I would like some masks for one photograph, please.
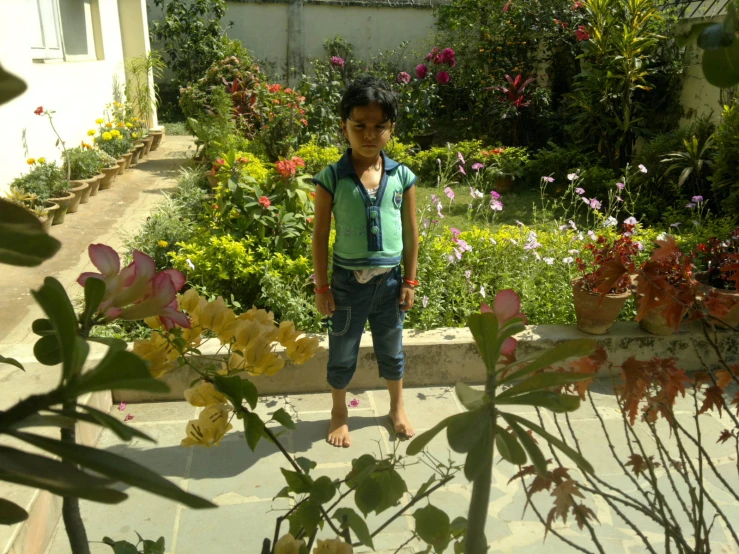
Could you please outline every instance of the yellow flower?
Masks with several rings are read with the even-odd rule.
[[[112,136],[110,132],[104,132],[102,136],[103,140],[108,141],[112,139]]]
[[[231,373],[237,373],[243,371],[246,367],[246,363],[242,355],[238,352],[233,351],[227,362],[222,362],[222,369],[217,372],[218,374],[223,375],[228,375]]]
[[[149,370],[152,376],[156,378],[160,377],[172,371],[175,367],[173,363],[179,356],[179,353],[172,347],[164,336],[160,333],[152,333],[151,339],[147,341],[143,340],[135,340],[133,350],[134,353],[144,360],[150,362]]]
[[[125,126],[124,122],[119,122],[118,121],[117,126],[123,128],[121,127],[125,127]]]
[[[144,323],[149,327],[153,329],[162,329],[163,325],[159,317],[157,316],[151,316],[153,317],[146,318],[144,319]]]
[[[117,137],[121,136],[121,132],[116,129],[114,129],[110,131],[111,135]]]
[[[37,161],[33,158],[28,158],[26,161],[28,165],[34,165],[36,162]]]
[[[227,397],[215,389],[213,383],[203,381],[195,387],[193,387],[184,391],[185,400],[192,405],[198,407],[207,407],[216,404],[225,404],[227,401]]]
[[[304,363],[308,360],[313,357],[319,346],[319,337],[304,337],[286,345],[286,354],[293,362],[299,365]]]
[[[317,547],[313,549],[313,554],[353,554],[353,549],[351,545],[338,538],[334,539],[322,540],[317,540]]]
[[[285,365],[285,359],[275,353],[264,349],[252,368],[246,371],[251,375],[263,375],[270,376],[279,372]]]
[[[92,147],[90,144],[83,142],[81,144],[84,148],[89,149],[93,148]]]
[[[233,311],[226,307],[223,298],[219,296],[216,300],[209,303],[202,309],[200,316],[200,324],[204,327],[213,331],[217,334],[222,343],[228,342],[233,335],[233,325],[235,318]]]
[[[133,126],[133,124],[129,122],[127,122],[126,125],[127,128],[132,128]]]
[[[275,543],[274,550],[274,554],[300,554],[300,548],[305,545],[303,540],[297,540],[289,533],[282,537]]]
[[[163,240],[159,240],[157,244],[159,244],[157,245],[163,248],[166,248],[169,244],[167,241]]]
[[[46,159],[43,157],[41,157],[37,159],[37,162],[41,164],[42,164],[46,162]]]
[[[192,446],[197,445],[209,447],[214,446],[218,446],[225,433],[233,428],[228,419],[229,413],[229,407],[223,404],[214,404],[204,409],[200,414],[197,420],[189,420],[186,431],[187,437],[181,441],[181,446]]]
[[[294,342],[300,334],[300,332],[296,330],[293,321],[282,321],[280,324],[277,339],[282,346],[286,346],[290,343]]]
[[[112,126],[112,122],[108,122],[104,125],[108,128],[111,128]]]
[[[234,329],[234,337],[238,346],[242,351],[246,351],[254,341],[262,339],[266,342],[271,343],[277,338],[279,331],[273,324],[264,325],[258,321],[243,321],[238,321]]]
[[[132,136],[134,139],[138,138],[138,134],[135,132],[131,134],[133,135]]]
[[[96,133],[96,131],[91,129],[87,131],[87,135],[90,136],[94,136]]]
[[[98,124],[102,124],[104,123],[104,119],[103,118],[99,118],[95,120],[95,123]]]
[[[207,300],[199,296],[196,290],[191,288],[183,294],[178,296],[178,304],[180,308],[186,310],[195,325],[199,325],[202,311],[208,304]]]
[[[254,305],[252,308],[238,316],[238,319],[243,320],[254,321],[258,321],[264,325],[274,325],[274,315],[272,312],[268,312],[263,309],[257,309]]]

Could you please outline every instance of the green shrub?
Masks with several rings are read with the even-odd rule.
[[[67,156],[63,158],[63,171],[66,172],[68,167],[67,161],[69,162],[70,176],[70,180],[78,180],[89,179],[101,173],[103,165],[99,155],[95,150],[80,146],[67,149]]]
[[[735,217],[739,216],[739,100],[735,100],[733,105],[725,106],[722,113],[722,121],[715,131],[716,157],[714,169],[714,190],[719,197],[724,199],[722,205],[725,214]]]
[[[10,185],[11,189],[15,189],[27,194],[34,195],[38,198],[38,202],[42,204],[50,198],[62,196],[66,195],[69,187],[69,183],[66,178],[66,172],[64,172],[57,166],[56,162],[40,161],[36,161],[31,167],[29,173],[13,180]]]
[[[102,168],[108,168],[112,167],[117,164],[117,159],[112,156],[106,152],[99,149],[92,150],[97,156]]]
[[[336,162],[341,158],[342,154],[338,148],[333,146],[326,147],[320,146],[316,140],[311,140],[311,142],[302,146],[296,151],[294,155],[303,159],[306,165],[306,174],[315,175],[327,166]]]
[[[535,153],[529,160],[524,170],[524,181],[533,187],[538,184],[542,176],[550,176],[554,178],[556,183],[567,184],[567,175],[577,170],[597,165],[599,160],[597,156],[576,146],[562,147],[550,142],[548,146]]]

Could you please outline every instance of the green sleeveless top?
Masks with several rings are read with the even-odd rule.
[[[395,267],[401,263],[403,249],[402,224],[402,208],[403,194],[415,184],[417,178],[409,168],[389,158],[382,152],[384,170],[375,201],[370,197],[355,171],[351,159],[351,149],[348,149],[338,162],[327,167],[316,175],[313,182],[331,194],[333,198],[333,212],[336,230],[333,260],[334,264],[347,269],[363,269],[373,267]]]

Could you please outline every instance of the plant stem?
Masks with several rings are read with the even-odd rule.
[[[479,554],[487,551],[487,540],[485,536],[485,526],[487,519],[488,508],[492,476],[492,454],[490,461],[473,483],[473,487],[470,506],[468,516],[467,532],[465,544],[465,554]]]
[[[65,143],[56,129],[53,123],[53,120],[50,113],[46,112],[52,129],[56,135],[63,150],[65,156],[67,168],[67,180],[69,181],[71,178],[71,166],[67,149]]]
[[[73,554],[90,554],[89,542],[80,511],[79,502],[78,497],[64,496],[63,501],[62,514],[66,532],[68,537]],[[61,441],[67,444],[75,444],[76,440],[76,432],[74,424],[73,426],[61,429]],[[63,402],[63,409],[66,411],[76,411],[76,405],[75,400]],[[62,462],[75,468],[77,465],[62,458]]]

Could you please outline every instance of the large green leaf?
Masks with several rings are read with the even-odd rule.
[[[32,321],[32,331],[36,334],[40,336],[46,336],[54,334],[54,328],[50,320],[45,318],[40,318]]]
[[[119,541],[114,541],[107,536],[103,538],[103,543],[109,546],[113,549],[114,554],[138,554],[138,550],[136,546],[125,540]]]
[[[447,437],[450,447],[455,451],[461,453],[469,452],[485,431],[492,425],[490,412],[486,409],[482,409],[472,412],[468,412],[461,414],[452,421],[447,428]]]
[[[310,501],[316,505],[321,505],[330,501],[336,495],[336,486],[330,478],[326,476],[322,476],[316,479],[311,488],[310,495]]]
[[[52,277],[46,277],[43,285],[38,291],[32,291],[32,295],[42,308],[48,317],[58,338],[62,364],[62,382],[66,382],[73,377],[72,373],[74,364],[77,330],[77,320],[74,310],[67,294],[60,282]]]
[[[373,541],[366,523],[358,513],[354,509],[346,507],[347,508],[337,508],[332,516],[343,525],[345,522],[354,533],[361,544],[374,549]]]
[[[27,87],[24,81],[23,81],[14,75],[6,71],[0,65],[0,105],[4,104],[8,102],[24,92]]]
[[[504,418],[526,451],[538,474],[542,476],[546,474],[547,468],[547,463],[545,457],[532,437],[514,420],[505,413],[499,411],[499,415]]]
[[[22,508],[16,504],[6,499],[0,498],[0,525],[12,525],[24,521],[28,518],[28,513]]]
[[[225,377],[227,376],[215,376],[213,382],[216,389],[217,390],[227,396],[235,407],[240,408],[243,402],[243,397],[241,381],[243,380],[238,376]]]
[[[484,405],[485,392],[474,389],[465,383],[461,382],[457,382],[455,386],[455,391],[459,400],[467,410],[472,411],[479,409]]]
[[[369,454],[365,454],[356,459],[352,460],[352,469],[347,476],[346,481],[347,486],[352,487],[356,487],[372,475],[377,468],[377,462],[373,456]]]
[[[482,431],[477,440],[468,453],[465,461],[464,470],[464,474],[469,481],[474,481],[486,471],[491,471],[494,441],[492,421]]]
[[[528,392],[551,388],[586,380],[593,378],[593,374],[568,372],[547,372],[534,375],[531,375],[519,383],[509,388],[496,396],[496,404],[500,400],[510,398]]]
[[[22,364],[15,359],[6,357],[0,355],[0,364],[5,364],[12,365],[24,371],[26,371],[25,370]]]
[[[407,487],[405,482],[396,470],[391,468],[386,468],[385,470],[375,472],[370,479],[367,479],[362,486],[364,486],[371,482],[378,484],[381,492],[380,499],[374,509],[377,515],[388,509],[396,505],[400,500],[405,492],[407,492]]]
[[[729,88],[734,86],[739,83],[739,40],[735,40],[733,44],[728,47],[710,50],[704,50],[702,58],[702,68],[704,76],[709,83],[720,88]]]
[[[467,323],[480,352],[488,372],[493,372],[499,356],[502,342],[498,337],[498,323],[496,317],[493,313],[476,313],[469,316]]]
[[[245,436],[247,444],[252,451],[254,451],[259,441],[264,434],[264,423],[258,415],[250,411],[244,418]]]
[[[307,493],[311,491],[313,484],[313,479],[307,475],[282,468],[280,469],[287,482],[290,491],[298,494]]]
[[[53,366],[57,365],[62,362],[62,353],[58,337],[54,334],[40,337],[36,342],[33,349],[34,355],[39,362],[44,365]]]
[[[40,489],[46,490],[60,496],[70,496],[82,498],[101,503],[119,503],[126,499],[127,495],[123,492],[107,488],[112,482],[108,479],[93,476],[81,471],[75,467],[50,458],[25,452],[0,445],[0,481],[5,481]]]
[[[81,319],[85,324],[85,326],[89,326],[95,313],[96,313],[105,294],[106,288],[105,282],[100,279],[87,279],[84,286],[85,305],[85,309],[82,315]]]
[[[556,413],[560,413],[576,411],[580,406],[580,396],[559,394],[552,391],[535,391],[510,398],[503,398],[496,401],[496,405],[524,405],[542,407]]]
[[[273,414],[271,419],[278,422],[287,429],[296,430],[296,425],[289,414],[282,408],[280,408]]]
[[[530,355],[501,369],[501,373],[521,364],[526,363],[525,367],[507,376],[499,382],[505,384],[512,381],[534,372],[571,358],[580,358],[588,356],[594,352],[597,346],[597,342],[592,339],[575,339],[556,345],[556,346],[541,353],[537,352]]]
[[[430,504],[415,511],[413,515],[415,522],[415,531],[424,542],[434,547],[435,551],[439,553],[444,551],[447,547],[451,538],[451,525],[449,517],[444,511]]]
[[[575,450],[568,445],[539,426],[528,420],[519,416],[512,414],[506,414],[506,420],[516,422],[525,427],[531,429],[541,437],[568,457],[583,471],[593,474],[595,473],[591,464],[581,455]]]
[[[163,382],[153,378],[148,370],[146,362],[133,353],[110,348],[105,356],[95,368],[81,376],[70,388],[70,394],[76,397],[88,392],[104,390],[138,390],[150,392],[168,392],[170,387]]]
[[[365,517],[371,512],[375,510],[382,500],[383,494],[382,486],[378,482],[371,478],[367,478],[355,489],[355,503],[357,507],[363,513]]]
[[[50,236],[45,232],[39,219],[25,208],[0,198],[0,264],[30,267],[38,266],[44,261],[50,258],[59,250],[61,243],[56,239]]]
[[[457,415],[449,416],[440,422],[431,429],[422,433],[412,440],[407,448],[406,453],[411,456],[419,454],[437,434],[447,427],[450,423],[465,414],[455,414]]]
[[[311,536],[317,528],[321,520],[321,513],[320,508],[311,504],[306,502],[299,505],[295,511],[289,517],[290,527],[290,531],[293,536],[297,535],[302,528],[307,536]]]
[[[213,503],[184,491],[163,477],[149,469],[124,457],[101,450],[77,444],[68,444],[61,441],[19,431],[13,431],[9,434],[32,445],[88,468],[101,474],[166,498],[180,502],[188,507],[196,509],[216,507]]]
[[[495,437],[496,446],[503,459],[515,465],[521,465],[525,464],[527,459],[526,454],[516,438],[503,428],[499,424],[496,428],[496,439]]]

